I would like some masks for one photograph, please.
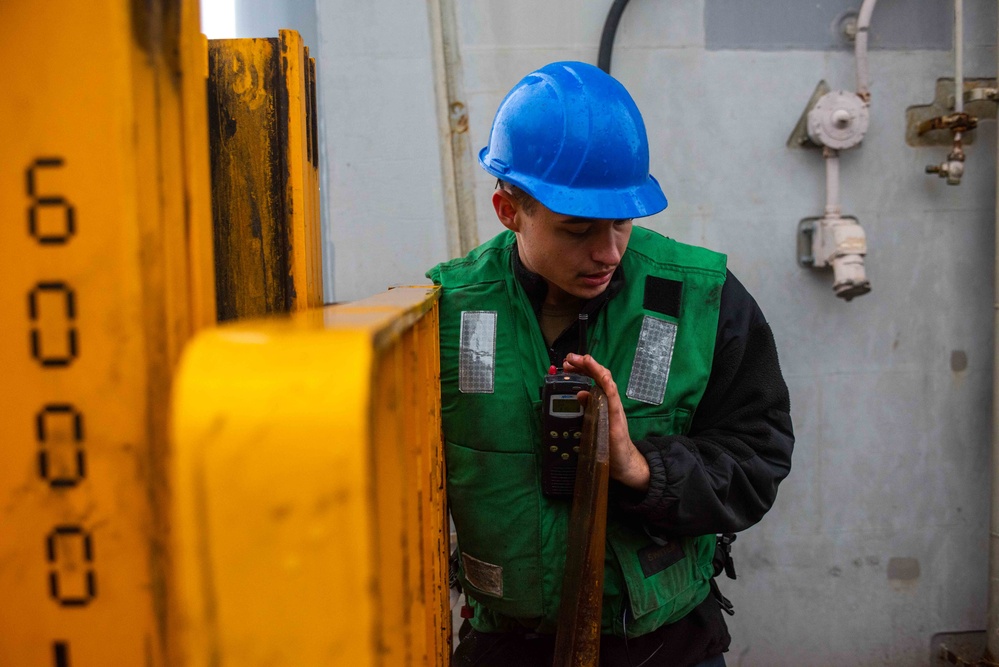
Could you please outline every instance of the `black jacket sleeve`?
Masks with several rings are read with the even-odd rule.
[[[697,535],[740,531],[758,522],[774,503],[778,485],[790,471],[793,440],[788,391],[780,370],[773,333],[754,299],[729,271],[722,290],[716,347],[709,380],[687,436],[652,437],[635,443],[650,464],[651,478],[647,494],[628,493],[621,487],[617,489],[618,504],[626,513],[638,516],[650,529],[665,536]]]

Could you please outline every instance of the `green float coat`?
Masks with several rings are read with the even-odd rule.
[[[484,564],[502,583],[502,593],[478,589],[467,581],[468,562],[462,565],[461,580],[474,608],[473,627],[483,632],[522,628],[549,633],[555,631],[565,559],[570,502],[545,498],[541,492],[540,388],[550,363],[542,333],[530,301],[514,275],[510,259],[516,237],[508,230],[462,258],[435,266],[427,275],[442,287],[440,323],[442,415],[446,443],[448,500],[458,535],[460,553]],[[721,290],[726,276],[726,256],[676,242],[636,226],[621,262],[626,285],[589,324],[589,352],[610,370],[619,386],[632,440],[686,433],[709,378],[715,343]],[[625,515],[612,504],[608,516],[602,632],[623,635],[622,616],[628,602],[627,635],[638,636],[681,618],[708,596],[715,536],[679,538],[673,547],[683,548],[683,559],[646,577],[638,551],[655,546],[636,518]],[[625,397],[641,327],[646,316],[678,325],[663,403],[656,406]],[[459,389],[459,350],[462,311],[496,312],[495,372],[493,393],[462,393]],[[643,307],[647,275],[684,283],[678,319]]]

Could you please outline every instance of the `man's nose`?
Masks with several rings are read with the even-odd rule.
[[[616,230],[612,221],[608,221],[601,224],[600,234],[595,235],[591,252],[591,258],[596,262],[608,266],[615,266],[621,261],[621,253],[618,247]]]

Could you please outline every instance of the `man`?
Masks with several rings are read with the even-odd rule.
[[[729,639],[712,579],[717,534],[738,532],[759,521],[775,500],[778,483],[788,474],[793,441],[787,390],[780,371],[772,332],[755,302],[727,268],[724,255],[678,243],[632,224],[633,219],[663,211],[668,202],[648,169],[648,147],[643,118],[625,88],[607,74],[585,63],[553,63],[523,78],[501,104],[479,163],[499,181],[491,202],[506,231],[462,258],[438,265],[427,275],[443,287],[440,304],[442,411],[446,446],[449,501],[458,536],[461,582],[472,612],[454,657],[453,665],[551,665],[565,557],[570,500],[549,495],[542,486],[540,390],[550,365],[591,377],[607,393],[610,422],[610,479],[601,650],[601,665],[643,666],[723,665]],[[588,355],[578,356],[580,312],[588,315]]]

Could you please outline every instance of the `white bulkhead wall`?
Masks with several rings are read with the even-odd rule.
[[[868,235],[867,273],[874,291],[847,304],[832,294],[830,276],[800,268],[794,259],[797,221],[823,213],[824,169],[819,151],[787,148],[787,139],[820,78],[835,90],[854,88],[853,51],[784,47],[708,48],[705,24],[707,0],[672,2],[631,2],[617,34],[611,70],[632,92],[645,117],[652,149],[652,168],[671,202],[668,210],[641,223],[672,237],[728,253],[730,267],[755,296],[772,324],[790,389],[797,444],[793,467],[772,511],[733,546],[740,580],[719,582],[736,607],[729,665],[928,665],[933,634],[985,628],[994,232],[995,122],[983,121],[967,150],[966,175],[957,188],[924,173],[924,165],[939,162],[947,148],[905,145],[905,109],[932,101],[936,78],[954,76],[951,50],[876,46],[881,12],[918,12],[932,4],[922,0],[881,0],[872,19],[870,128],[862,146],[841,155],[843,213],[858,217]],[[421,282],[424,269],[446,257],[446,234],[428,19],[425,3],[325,0],[316,3],[320,88],[327,174],[322,199],[334,244],[333,293],[337,301],[365,297],[391,284]],[[607,2],[499,0],[457,4],[462,62],[474,151],[485,144],[492,116],[503,94],[525,73],[552,60],[596,60]],[[995,76],[996,3],[966,0],[965,73],[967,78]],[[478,170],[475,191],[480,240],[501,231],[488,204],[493,181]]]

